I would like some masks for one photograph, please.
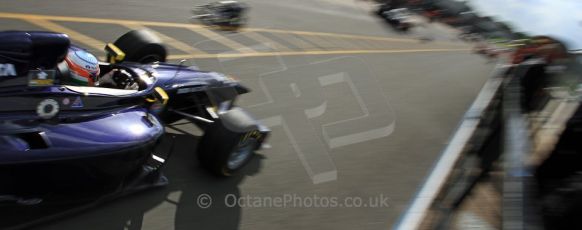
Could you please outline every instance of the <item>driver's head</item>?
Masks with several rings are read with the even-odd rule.
[[[92,54],[84,50],[76,48],[70,48],[65,60],[67,66],[69,71],[69,75],[67,79],[63,79],[66,81],[65,84],[83,86],[94,86],[95,81],[98,76],[100,71],[99,66],[98,59]]]

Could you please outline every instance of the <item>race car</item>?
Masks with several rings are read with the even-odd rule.
[[[190,20],[198,20],[204,24],[208,26],[212,26],[222,30],[230,30],[232,31],[237,30],[246,25],[248,19],[246,15],[248,10],[248,6],[241,2],[229,0],[227,1],[220,1],[207,4],[203,5],[195,6],[192,10],[193,15]]]
[[[411,21],[410,16],[410,12],[405,8],[400,8],[392,9],[384,7],[380,7],[376,13],[395,29],[399,31],[405,32],[409,30],[409,29],[413,27],[413,23]]]
[[[166,49],[152,32],[145,30],[138,30],[127,33],[106,47],[108,62],[100,62],[101,75],[118,69],[123,75],[115,79],[116,83],[107,87],[74,86],[61,84],[60,80],[69,73],[59,65],[71,48],[81,49],[71,44],[68,35],[48,32],[8,31],[0,32],[0,104],[0,160],[0,209],[19,207],[31,211],[41,207],[81,200],[90,203],[103,201],[148,188],[162,186],[168,183],[163,174],[163,168],[174,146],[162,140],[165,124],[182,119],[191,121],[203,129],[204,133],[192,154],[197,154],[200,164],[214,174],[228,176],[242,168],[265,141],[269,131],[249,114],[234,104],[236,97],[250,91],[233,78],[214,72],[200,71],[195,67],[163,63],[166,58]],[[138,88],[127,89],[132,84]]]

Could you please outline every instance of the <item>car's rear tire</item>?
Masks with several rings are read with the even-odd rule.
[[[205,168],[214,174],[221,176],[230,176],[242,168],[251,160],[254,155],[254,151],[259,147],[263,134],[260,132],[256,123],[246,112],[239,108],[235,108],[223,114],[208,127],[207,127],[197,149],[197,153],[201,166]]]
[[[154,33],[150,31],[145,29],[139,30],[133,30],[123,35],[114,42],[114,45],[121,49],[125,54],[124,61],[136,62],[143,63],[162,62],[166,61],[167,55],[167,51],[162,43],[161,39],[157,37]]]

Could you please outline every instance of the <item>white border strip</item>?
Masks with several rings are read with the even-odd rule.
[[[495,77],[500,73],[495,73],[484,85],[477,98],[466,113],[462,121],[456,131],[449,144],[442,153],[440,158],[430,173],[420,190],[414,198],[411,205],[394,229],[407,230],[418,229],[425,217],[428,210],[436,197],[441,190],[452,170],[455,163],[464,150],[466,145],[474,134],[481,120],[481,117],[499,89],[502,84],[503,79]],[[501,71],[497,67],[494,71]]]

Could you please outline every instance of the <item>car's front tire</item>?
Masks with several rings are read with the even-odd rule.
[[[201,166],[205,168],[214,174],[222,176],[230,176],[242,168],[251,160],[254,155],[254,151],[260,146],[265,134],[260,131],[254,120],[245,112],[239,108],[234,108],[224,114],[207,127],[198,147],[197,153]]]

